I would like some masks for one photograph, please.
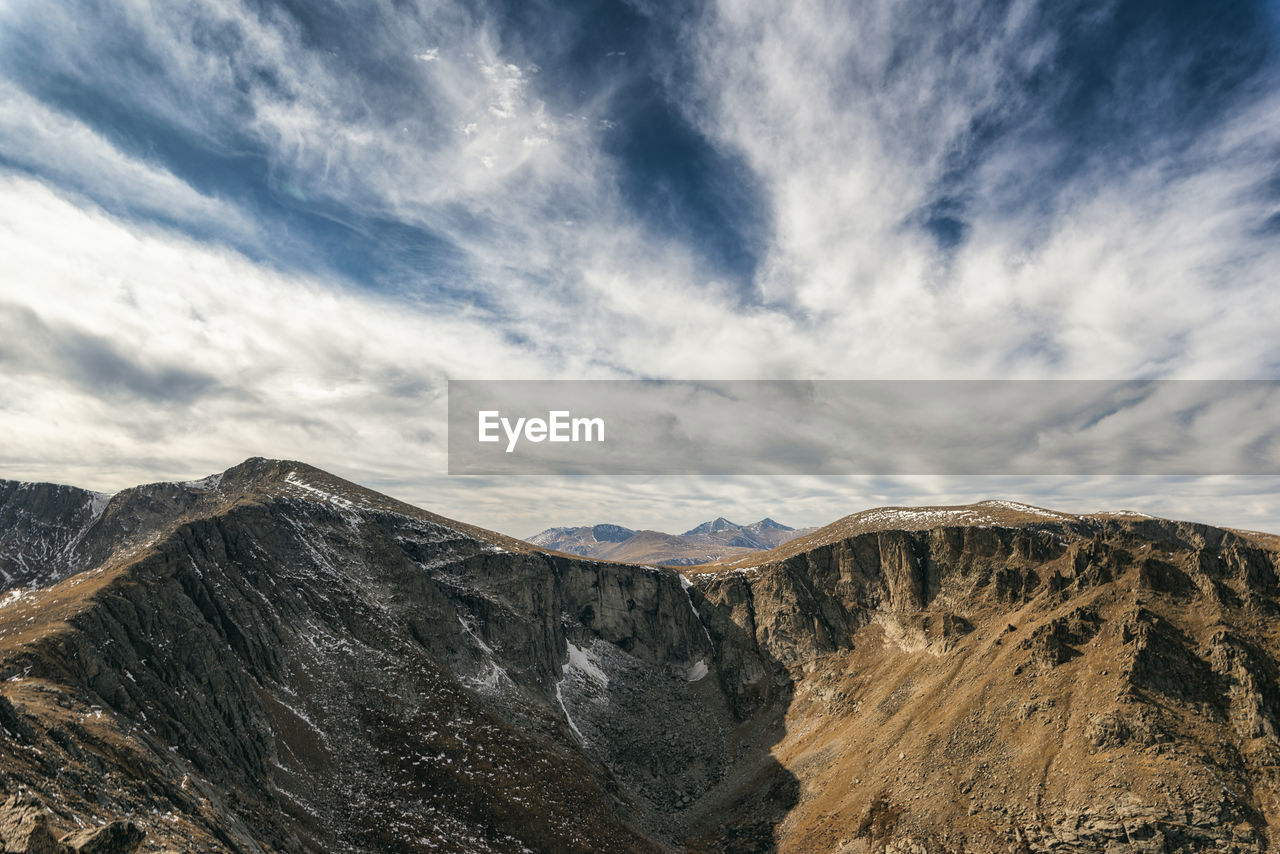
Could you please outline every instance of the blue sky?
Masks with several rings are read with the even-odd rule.
[[[1280,8],[1273,2],[648,2],[94,2],[0,2],[0,462],[4,474],[115,489],[141,480],[202,475],[252,454],[301,458],[460,518],[523,535],[546,525],[604,521],[678,529],[720,514],[817,524],[874,503],[965,500],[1002,494],[1073,509],[1118,506],[1280,529],[1280,500],[1274,479],[519,479],[492,481],[445,478],[443,382],[451,378],[1277,378],[1280,373],[1280,61]]]

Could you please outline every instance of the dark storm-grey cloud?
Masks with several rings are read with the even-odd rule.
[[[212,373],[173,364],[150,364],[146,353],[129,352],[125,343],[63,324],[49,324],[29,308],[0,302],[0,363],[6,371],[42,376],[52,385],[66,382],[86,393],[124,405],[137,401],[174,407],[185,407],[205,396],[225,394],[229,392]]]

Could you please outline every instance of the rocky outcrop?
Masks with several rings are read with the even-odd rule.
[[[35,484],[0,480],[0,580],[5,588],[44,585],[72,571],[77,564],[78,550],[86,532],[99,519],[108,497],[72,487],[49,484]]]
[[[4,842],[4,851],[16,854],[62,854],[69,849],[57,839],[51,827],[49,815],[39,802],[32,798],[13,795],[0,806],[0,837]]]
[[[1197,525],[1122,517],[1023,518],[950,525],[939,512],[928,527],[840,532],[793,555],[695,576],[698,606],[717,642],[721,677],[741,716],[787,693],[786,733],[774,749],[806,791],[779,830],[786,850],[1266,851],[1280,834],[1280,744],[1275,737],[1277,636],[1269,615],[1276,613],[1275,542]]]
[[[145,834],[133,821],[119,820],[97,828],[89,828],[64,836],[61,841],[73,851],[83,854],[129,854],[137,849],[145,838]]]
[[[132,854],[141,844],[145,837],[144,832],[131,821],[119,820],[100,827],[88,828],[66,834],[59,838],[55,833],[49,811],[34,796],[17,794],[11,796],[0,805],[0,841],[6,854]]]

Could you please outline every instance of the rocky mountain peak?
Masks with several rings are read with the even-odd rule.
[[[596,540],[603,542],[620,542],[624,541],[636,533],[634,530],[617,525],[609,524],[600,524],[592,526],[592,533]]]
[[[683,536],[695,536],[699,535],[720,533],[726,531],[736,531],[741,530],[742,526],[736,524],[722,517],[718,517],[715,519],[701,524],[685,532]]]
[[[744,527],[744,529],[755,533],[770,531],[783,532],[795,531],[795,529],[777,522],[771,518],[767,517]]]
[[[692,566],[772,548],[802,533],[768,519],[743,527],[720,517],[680,535],[644,530],[639,531],[610,524],[578,527],[562,527],[547,529],[529,538],[528,542],[537,546],[586,557],[634,563],[671,566]]]

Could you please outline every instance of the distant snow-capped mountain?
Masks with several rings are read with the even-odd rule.
[[[529,543],[574,555],[625,562],[683,566],[693,565],[749,552],[771,549],[812,530],[791,528],[767,517],[748,525],[739,525],[719,516],[678,535],[649,530],[636,530],[613,524],[550,528],[527,539]]]

